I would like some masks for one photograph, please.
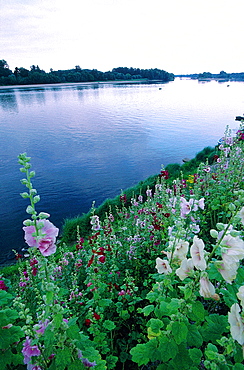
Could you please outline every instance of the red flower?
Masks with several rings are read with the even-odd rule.
[[[33,276],[36,276],[38,271],[38,270],[35,266],[34,268],[33,266],[32,271]]]
[[[2,280],[0,280],[0,290],[4,290],[7,291],[8,289],[8,287],[6,286],[4,281]]]
[[[85,324],[86,326],[90,326],[92,322],[91,321],[90,319],[85,319]]]
[[[170,217],[170,213],[164,213],[164,215],[167,219],[168,218]]]
[[[127,199],[126,194],[122,194],[120,197],[121,202],[126,203]]]
[[[157,207],[161,209],[162,207],[163,209],[163,205],[158,202],[156,202]]]
[[[18,260],[22,258],[23,256],[21,254],[18,253],[15,255],[15,259]]]
[[[159,176],[162,177],[167,180],[169,177],[169,172],[166,170],[162,170]]]
[[[94,260],[94,256],[93,254],[91,258],[88,262],[88,265],[86,266],[90,267]]]
[[[99,257],[99,261],[102,263],[106,262],[105,261],[105,256],[103,255]]]
[[[93,314],[93,315],[96,320],[100,320],[101,319],[100,315],[99,315],[96,313]]]

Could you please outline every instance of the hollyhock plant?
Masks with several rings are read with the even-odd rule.
[[[24,364],[29,364],[31,360],[31,357],[36,356],[40,356],[41,354],[41,353],[37,345],[31,345],[32,340],[27,336],[25,341],[23,344],[23,348],[22,352],[24,356]]]
[[[193,259],[191,257],[190,259],[184,258],[181,263],[180,267],[176,270],[176,274],[182,281],[189,276],[194,269]]]
[[[168,259],[170,260],[171,258],[177,260],[181,261],[186,258],[188,252],[189,246],[189,242],[182,240],[178,240],[174,246],[174,241],[170,241],[169,246],[170,249],[173,249],[173,257],[171,251],[167,252],[166,253]]]
[[[241,345],[243,346],[244,344],[244,323],[242,318],[240,314],[241,308],[240,310],[240,306],[236,303],[232,305],[231,308],[230,312],[228,314],[228,321],[230,325],[230,331],[233,338],[235,340]]]
[[[206,266],[206,261],[204,255],[204,242],[195,235],[193,239],[193,244],[190,249],[190,253],[193,260],[194,265],[196,269],[203,271],[206,269],[207,265]]]
[[[157,259],[156,257],[156,268],[158,272],[158,273],[167,275],[168,274],[172,272],[172,270],[169,264],[169,261],[165,259],[161,259],[159,256]]]
[[[215,289],[214,285],[211,283],[207,275],[203,275],[205,276],[201,276],[200,281],[200,295],[205,298],[216,298]]]
[[[59,229],[52,224],[49,220],[38,220],[37,223],[37,228],[39,224],[43,224],[43,227],[41,229],[41,236],[35,236],[36,230],[35,226],[33,225],[23,227],[23,229],[25,233],[25,240],[27,244],[31,247],[37,247],[40,251],[43,256],[50,256],[50,255],[55,253],[56,252],[56,248],[55,241],[56,243],[56,238],[58,235]]]

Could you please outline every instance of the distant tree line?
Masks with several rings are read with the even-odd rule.
[[[10,70],[6,61],[2,59],[0,62],[0,85],[15,85],[38,84],[63,83],[72,82],[82,82],[105,81],[128,80],[136,80],[140,79],[155,80],[166,82],[174,80],[174,75],[163,70],[157,69],[145,69],[121,67],[112,69],[112,71],[102,72],[95,69],[90,70],[88,69],[82,69],[78,64],[75,68],[67,70],[62,70],[54,71],[52,68],[48,74],[38,66],[32,65],[29,70],[22,67],[15,67],[14,71]]]
[[[224,71],[220,71],[220,73],[216,74],[211,73],[209,72],[205,72],[197,74],[179,75],[176,77],[191,77],[192,79],[205,80],[213,79],[229,81],[231,80],[234,81],[244,81],[244,72],[236,73],[227,73]]]

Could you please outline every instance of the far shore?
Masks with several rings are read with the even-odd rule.
[[[120,80],[100,81],[80,82],[68,82],[44,84],[40,84],[20,85],[10,85],[0,86],[0,89],[19,89],[28,87],[31,88],[51,87],[64,86],[80,86],[93,85],[114,84],[126,84],[147,83],[161,83],[163,84],[168,82],[163,81],[159,80],[137,79],[139,80]]]

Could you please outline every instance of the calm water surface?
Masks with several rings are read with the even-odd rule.
[[[51,85],[0,88],[0,227],[1,231],[0,248],[3,257],[14,248],[19,250],[25,246],[23,239],[22,222],[27,216],[25,212],[28,201],[21,198],[19,193],[25,191],[25,187],[19,182],[23,176],[19,170],[17,159],[19,153],[25,152],[32,157],[33,168],[37,174],[32,183],[41,196],[41,200],[37,205],[37,211],[44,211],[51,214],[50,220],[60,228],[64,219],[88,212],[94,200],[99,205],[106,199],[118,195],[120,191],[132,186],[151,175],[160,172],[161,166],[174,162],[181,163],[184,157],[192,157],[205,146],[214,146],[223,133],[227,124],[233,128],[237,127],[235,116],[244,114],[244,83],[239,82],[223,83],[214,82],[200,83],[198,81],[177,79],[167,84],[98,84]]]

